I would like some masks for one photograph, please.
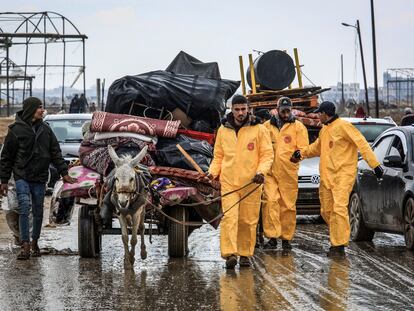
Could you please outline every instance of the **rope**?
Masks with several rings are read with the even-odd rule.
[[[146,199],[147,203],[164,216],[168,219],[178,224],[185,226],[201,226],[206,224],[210,224],[220,219],[233,208],[238,205],[238,204],[249,196],[258,189],[261,185],[259,183],[255,188],[250,191],[234,204],[229,208],[225,211],[221,213],[211,220],[207,222],[192,222],[180,221],[170,216],[164,212],[160,206],[154,205],[150,200]],[[232,194],[236,191],[231,191]],[[247,187],[245,186],[240,189]],[[239,189],[240,190],[235,190],[237,191],[241,190]]]
[[[253,181],[237,189],[228,192],[215,198],[209,200],[205,200],[200,202],[190,203],[178,203],[167,198],[163,196],[158,192],[157,193],[161,198],[165,200],[169,203],[172,203],[171,206],[180,205],[180,206],[191,207],[199,206],[204,205],[208,205],[215,202],[219,201],[222,198],[239,191],[244,189],[254,183]]]

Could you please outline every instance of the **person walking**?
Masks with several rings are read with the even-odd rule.
[[[282,250],[290,250],[291,246],[290,241],[293,239],[296,227],[296,203],[298,192],[298,176],[299,164],[290,162],[291,154],[296,150],[302,150],[309,145],[308,133],[306,128],[300,121],[296,120],[292,113],[292,101],[287,97],[281,97],[278,102],[277,114],[264,124],[270,133],[274,152],[274,158],[272,167],[264,185],[264,201],[262,212],[262,217],[264,234],[269,240],[264,246],[265,249],[277,249],[277,238],[282,238]]]
[[[77,181],[68,175],[68,168],[62,156],[59,144],[54,134],[48,125],[43,122],[43,105],[39,98],[29,97],[23,101],[23,110],[16,113],[16,121],[9,126],[0,157],[0,195],[7,195],[8,183],[12,173],[15,181],[18,203],[20,239],[22,243],[22,247],[17,257],[19,259],[29,259],[31,250],[34,257],[40,256],[38,241],[40,236],[43,217],[43,207],[46,183],[48,179],[48,170],[51,163],[55,166],[65,182],[72,183]],[[29,230],[29,215],[30,211],[33,216],[32,241],[30,245]]]
[[[214,150],[214,157],[209,169],[209,178],[219,178],[221,183],[222,203],[222,208],[224,215],[221,221],[220,243],[221,255],[226,261],[226,268],[231,269],[237,265],[238,260],[237,256],[240,256],[239,266],[250,266],[256,242],[256,229],[259,217],[262,191],[262,187],[252,184],[240,190],[240,188],[250,183],[263,184],[265,180],[265,176],[269,171],[273,161],[273,152],[268,131],[255,116],[250,114],[247,99],[243,96],[237,95],[233,97],[231,111],[227,116],[218,130]],[[235,191],[229,195],[224,194]]]
[[[383,174],[383,169],[380,164],[370,146],[362,134],[350,123],[344,120],[340,119],[336,113],[335,105],[332,102],[324,101],[315,112],[318,113],[323,126],[316,141],[304,149],[295,151],[292,156],[292,161],[297,162],[302,159],[320,156],[320,165],[319,165],[321,181],[319,190],[319,194],[321,206],[321,215],[328,225],[331,245],[327,256],[345,256],[345,247],[348,246],[350,235],[350,227],[348,209],[349,197],[353,187],[357,173],[358,151],[364,159],[374,171],[377,178],[382,178]]]

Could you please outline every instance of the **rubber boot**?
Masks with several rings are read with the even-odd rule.
[[[252,265],[251,261],[249,257],[241,256],[239,262],[239,266],[242,267],[251,267]]]
[[[282,249],[286,251],[291,250],[292,248],[292,247],[289,240],[282,240]]]
[[[277,239],[275,238],[270,238],[266,244],[264,245],[264,249],[270,250],[274,250],[277,249]]]
[[[345,256],[345,247],[342,245],[338,246],[331,246],[328,252],[327,251],[327,256],[331,258],[344,258]]]
[[[28,260],[30,257],[30,246],[29,242],[25,241],[22,244],[21,250],[20,251],[18,255],[17,254],[17,259],[20,260]]]
[[[36,240],[32,240],[31,245],[31,256],[34,257],[39,257],[41,256],[40,249],[38,245],[38,241]]]
[[[234,255],[232,255],[226,258],[226,269],[234,269],[234,268],[237,264],[237,257]]]

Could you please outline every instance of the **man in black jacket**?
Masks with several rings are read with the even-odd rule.
[[[30,255],[30,248],[32,248],[32,256],[36,257],[40,256],[40,251],[38,245],[38,240],[40,236],[43,216],[43,207],[45,190],[45,186],[48,179],[48,171],[50,163],[54,165],[65,182],[72,183],[76,181],[68,175],[68,168],[62,156],[59,144],[54,134],[48,125],[42,121],[44,110],[41,102],[38,98],[30,97],[23,101],[23,110],[18,112],[16,116],[16,121],[10,125],[1,153],[0,164],[0,178],[1,182],[0,191],[0,195],[7,195],[8,182],[11,177],[12,173],[15,180],[19,209],[19,224],[20,236],[22,243],[22,249],[18,255],[18,259],[29,259]],[[33,216],[32,242],[30,246],[29,229],[29,215],[31,209]]]

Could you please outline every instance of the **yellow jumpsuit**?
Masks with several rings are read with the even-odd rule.
[[[267,174],[271,166],[273,159],[273,152],[271,144],[270,136],[267,129],[261,124],[253,125],[249,123],[244,126],[239,130],[237,136],[235,130],[227,123],[220,127],[217,133],[214,149],[214,157],[209,169],[209,173],[214,177],[220,176],[221,192],[223,194],[239,188],[249,183],[257,173]],[[242,190],[222,198],[222,209],[225,214],[221,221],[221,231],[220,238],[221,254],[224,259],[231,255],[248,256],[253,256],[256,239],[256,228],[259,216],[261,200],[262,186],[245,199],[231,209],[229,208],[235,204],[247,193],[256,187],[255,183]]]
[[[325,221],[328,225],[330,233],[330,241],[332,246],[348,245],[350,236],[350,228],[348,210],[349,197],[355,181],[357,171],[358,151],[372,169],[380,165],[370,146],[362,134],[350,123],[339,118],[328,124],[323,126],[316,141],[302,151],[302,158],[307,158],[320,156],[320,170],[321,182],[319,192],[321,207],[321,214]]]
[[[264,195],[265,203],[263,204],[262,213],[263,227],[265,236],[269,238],[280,238],[286,240],[292,240],[295,232],[296,224],[296,203],[298,192],[298,174],[299,164],[290,162],[290,159],[295,150],[302,150],[309,145],[308,134],[306,127],[300,121],[296,120],[293,122],[285,123],[280,130],[269,121],[264,124],[270,133],[275,156],[272,166],[271,171],[267,177],[264,187]]]

